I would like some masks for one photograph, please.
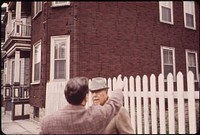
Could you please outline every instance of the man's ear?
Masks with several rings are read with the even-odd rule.
[[[105,90],[107,95],[108,95],[108,89]]]

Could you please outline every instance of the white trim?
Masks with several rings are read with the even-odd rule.
[[[164,57],[163,52],[164,49],[171,50],[172,51],[173,61],[173,71],[174,83],[176,80],[176,68],[175,55],[175,48],[171,47],[161,46],[161,72],[164,76],[164,60],[162,59],[164,59],[163,55]],[[164,80],[167,81],[166,77]]]
[[[192,29],[192,30],[196,30],[196,24],[195,9],[195,5],[194,1],[187,1],[183,1],[183,8],[184,20],[184,24],[185,28]],[[187,26],[186,23],[186,13],[192,14],[193,16],[194,27]],[[190,2],[191,6],[192,6],[190,10],[188,3],[189,2]]]
[[[51,53],[50,60],[50,81],[60,81],[58,82],[62,81],[69,80],[70,68],[70,35],[60,35],[58,36],[51,36],[51,48],[50,55]],[[66,44],[66,53],[65,51],[66,55],[66,78],[64,79],[54,79],[54,42],[56,39],[63,40],[65,40]]]
[[[20,75],[20,84],[23,85],[24,85],[25,80],[24,82],[25,72],[25,58],[21,58],[21,67],[19,68],[21,68],[20,72],[21,70]]]
[[[159,1],[159,14],[160,22],[161,22],[169,24],[174,24],[174,20],[173,9],[173,1]],[[162,19],[162,6],[165,7],[172,9],[171,10],[171,22],[163,20]],[[167,6],[168,5],[170,6]]]
[[[34,13],[33,20],[41,11],[42,13],[42,1],[37,1],[35,2],[34,3]],[[36,10],[36,2],[40,3],[41,4],[41,8],[37,13]]]
[[[29,44],[21,44],[17,43],[15,44],[7,51],[6,52],[7,55],[12,54],[11,52],[15,51],[16,48],[27,49],[31,50],[31,47],[30,49],[31,45]]]
[[[32,83],[30,84],[35,83],[40,83],[41,76],[40,78],[41,74],[41,40],[37,41],[33,46],[32,59]],[[35,47],[38,46],[39,46],[40,54],[40,62],[39,75],[39,80],[35,81],[34,80],[34,70],[35,64],[34,66],[35,62],[34,64],[35,57],[34,53],[35,51]]]
[[[70,5],[70,1],[64,1],[66,2],[62,1],[59,1],[64,3],[56,3],[56,1],[53,1],[52,4],[51,8],[52,7],[56,7],[65,6],[69,6]],[[57,2],[58,2],[58,1],[57,0]]]
[[[12,74],[12,72],[14,72],[14,69],[11,68],[13,67],[13,62],[15,62],[15,59],[14,58],[11,58],[9,62],[10,62],[10,70],[9,70],[9,84],[11,84],[12,85],[14,83],[14,73]],[[13,82],[12,82],[12,78],[13,78]],[[13,76],[12,76],[13,75]]]
[[[40,84],[40,81],[36,81],[38,82],[33,82],[29,84],[34,85]]]
[[[192,51],[192,50],[187,49],[185,50],[186,60],[186,70],[187,74],[189,70],[188,67],[188,53],[194,53],[195,54],[195,58],[196,62],[195,60],[196,64],[196,75],[197,79],[193,81],[198,82],[199,82],[199,75],[198,66],[198,62],[197,58],[198,60],[197,56],[197,52],[196,51]]]

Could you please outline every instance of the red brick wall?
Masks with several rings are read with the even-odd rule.
[[[40,39],[42,39],[41,83],[38,85],[31,85],[31,104],[40,107],[45,105],[45,98],[46,83],[49,79],[50,71],[50,36],[70,34],[70,77],[79,76],[86,76],[90,78],[97,76],[110,77],[116,76],[121,73],[124,76],[149,75],[153,73],[157,75],[161,72],[161,65],[160,46],[175,47],[176,73],[179,71],[186,73],[185,56],[185,49],[197,50],[199,58],[199,6],[196,2],[196,22],[197,30],[192,30],[184,28],[183,9],[183,3],[178,1],[173,2],[174,12],[174,25],[164,24],[159,21],[159,2],[75,2],[71,2],[70,6],[56,7],[52,7],[50,2],[44,4],[42,13],[32,20],[32,45]]]
[[[164,24],[159,21],[159,2],[80,2],[77,7],[78,7],[79,32],[78,37],[79,63],[79,75],[91,77],[97,76],[110,77],[116,76],[121,73],[123,75],[127,76],[134,75],[132,76],[148,74],[149,75],[153,73],[158,74],[161,72],[161,65],[160,46],[175,47],[176,72],[180,71],[184,73],[186,72],[185,59],[185,49],[190,49],[199,52],[199,10],[197,3],[196,6],[196,18],[197,30],[192,30],[184,28],[183,9],[183,2],[173,2],[174,10],[174,25]]]

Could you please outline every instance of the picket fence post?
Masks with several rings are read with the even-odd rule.
[[[192,72],[190,70],[187,74],[188,91],[188,102],[189,118],[189,128],[190,134],[192,134],[196,133],[196,119],[195,104],[195,100],[194,93],[195,95],[194,90],[194,76]]]
[[[151,118],[152,122],[151,120],[152,126],[151,124],[152,128],[152,134],[157,134],[157,116],[156,101],[156,78],[154,74],[153,73],[150,77],[150,84],[151,98]]]
[[[168,120],[170,124],[168,124],[169,126],[169,134],[175,134],[175,124],[174,109],[174,100],[173,96],[174,86],[173,82],[174,78],[173,80],[173,76],[170,72],[167,76],[167,87],[168,91],[167,89],[168,93],[168,117],[169,115]]]
[[[136,101],[137,108],[136,106],[137,110],[136,108],[137,112],[137,132],[138,134],[142,134],[142,112],[141,108],[142,110],[141,103],[141,80],[140,76],[137,76],[136,79],[136,90],[137,96],[136,97],[137,101],[136,99],[137,103]]]
[[[178,124],[179,134],[185,134],[185,118],[184,103],[184,99],[183,94],[184,90],[183,81],[183,76],[181,72],[178,72],[177,77],[177,84],[178,100],[178,115],[179,113],[178,118]]]
[[[164,75],[162,74],[160,74],[158,78],[159,95],[159,116],[160,120],[159,118],[160,122],[160,134],[166,134],[166,122],[165,117],[166,119],[165,112],[165,97],[164,90],[165,92],[164,85]]]
[[[146,75],[144,75],[142,80],[143,84],[142,83],[144,95],[144,133],[146,134],[150,134],[149,125],[149,106],[148,108],[149,104],[148,95],[148,89],[149,91],[148,86],[148,79]]]

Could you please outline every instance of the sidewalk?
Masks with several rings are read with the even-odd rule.
[[[1,108],[1,131],[5,134],[16,134],[14,135],[19,134],[39,134],[40,128],[40,123],[29,119],[22,120],[18,120],[12,121],[11,118],[11,112],[9,111],[7,111],[5,115],[3,111],[4,109],[5,108]]]

